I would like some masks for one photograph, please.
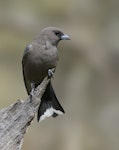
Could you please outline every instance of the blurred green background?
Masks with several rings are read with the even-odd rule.
[[[66,112],[66,114],[58,117],[55,119],[49,118],[39,124],[36,120],[33,123],[26,134],[22,150],[92,150],[119,150],[119,0],[62,0],[58,1],[54,0],[42,0],[44,1],[36,0],[0,0],[0,108],[6,107],[18,99],[25,99],[27,96],[22,77],[22,68],[21,61],[24,48],[35,36],[42,28],[49,26],[56,26],[60,28],[71,37],[72,41],[65,41],[60,43],[58,47],[60,60],[58,65],[53,83],[57,95]]]

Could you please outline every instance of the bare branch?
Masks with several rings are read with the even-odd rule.
[[[30,102],[30,98],[24,101],[20,100],[19,99],[16,103],[12,104],[6,108],[1,109],[0,112],[0,150],[20,150],[22,145],[22,142],[24,138],[26,131],[30,125],[34,118],[37,111],[38,107],[40,103],[40,100],[50,80],[46,77],[43,81],[36,89],[34,93],[34,94],[32,102]]]

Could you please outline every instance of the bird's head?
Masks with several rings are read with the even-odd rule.
[[[59,28],[53,27],[46,27],[48,28],[44,28],[44,29],[40,31],[40,38],[42,38],[42,40],[49,42],[50,42],[50,44],[54,45],[52,46],[57,46],[58,42],[62,40],[70,40],[69,36],[68,35],[63,33]]]

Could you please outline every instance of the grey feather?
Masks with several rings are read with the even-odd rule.
[[[24,51],[22,62],[22,64],[23,76],[25,85],[28,95],[29,95],[32,90],[31,84],[33,83],[35,86],[36,87],[39,85],[48,74],[48,70],[54,68],[56,68],[58,59],[58,55],[57,44],[58,44],[60,40],[69,40],[68,35],[64,34],[61,30],[55,27],[49,27],[40,31],[40,32],[36,37],[31,43],[32,44],[27,45]],[[46,89],[46,91],[43,96],[41,100],[41,104],[39,105],[38,114],[38,122],[40,118],[41,120],[45,119],[47,117],[52,116],[54,117],[60,114],[64,113],[64,110],[60,104],[52,87],[51,81]]]

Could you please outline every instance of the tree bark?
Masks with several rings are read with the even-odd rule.
[[[41,98],[46,88],[48,83],[49,83],[50,79],[46,77],[43,81],[36,89],[34,92],[34,97],[33,95],[32,102],[29,97],[25,101],[21,100],[18,100],[16,103],[12,104],[9,106],[0,110],[0,150],[20,150],[22,146],[23,141],[26,131],[31,124],[35,116],[35,114],[37,111],[38,107],[40,103]]]

